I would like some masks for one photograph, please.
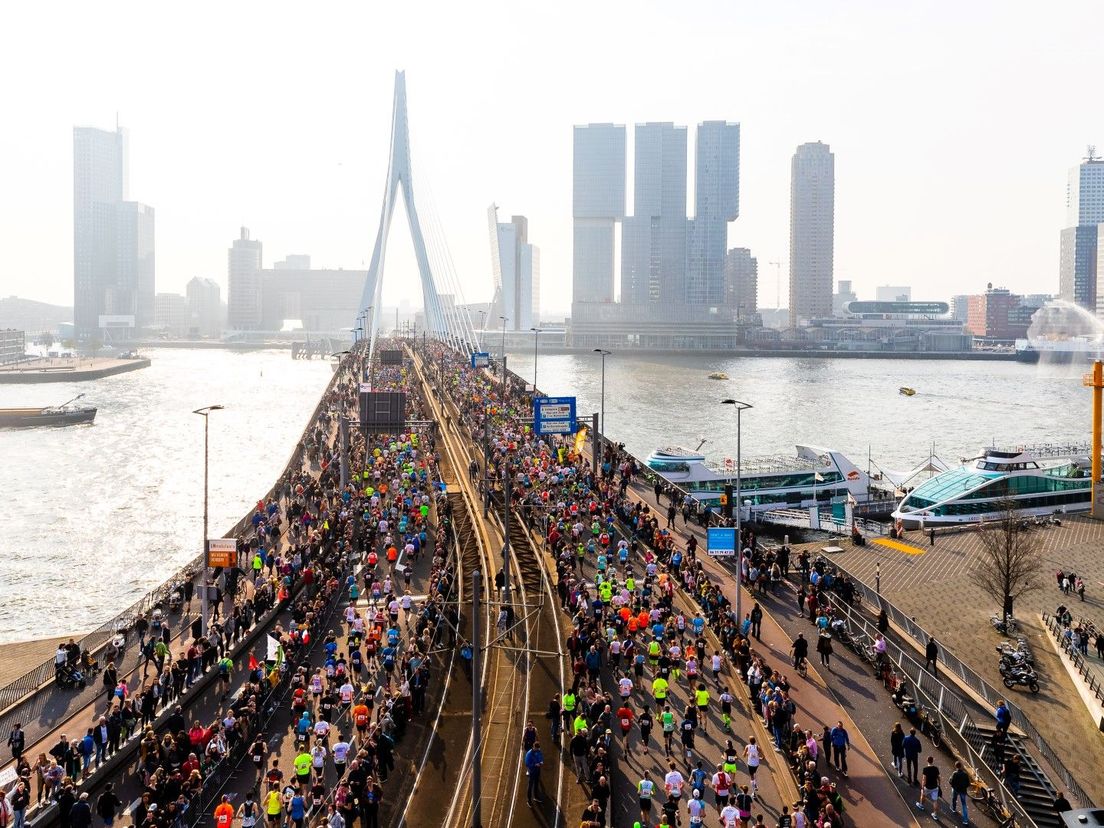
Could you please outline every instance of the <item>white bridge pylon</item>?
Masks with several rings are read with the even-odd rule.
[[[370,352],[374,353],[382,305],[382,286],[388,236],[398,191],[401,186],[421,281],[426,322],[429,335],[447,342],[461,350],[471,350],[477,340],[467,313],[458,307],[462,299],[443,238],[436,239],[437,268],[432,267],[416,205],[413,183],[404,71],[396,71],[389,162],[380,222],[372,257],[360,305],[361,313],[371,307],[371,333]]]

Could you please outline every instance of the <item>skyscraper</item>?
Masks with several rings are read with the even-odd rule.
[[[220,286],[209,278],[195,277],[187,283],[186,291],[188,322],[187,326],[189,334],[214,337],[221,333],[223,313]]]
[[[1067,190],[1067,211],[1066,228],[1061,231],[1060,242],[1059,294],[1061,298],[1100,313],[1104,308],[1098,304],[1097,268],[1099,224],[1104,223],[1104,160],[1095,156],[1095,149],[1090,147],[1088,155],[1081,164],[1069,170]]]
[[[150,327],[154,321],[155,262],[154,249],[154,212],[151,206],[128,201],[128,157],[126,132],[119,128],[112,132],[86,127],[74,127],[74,320],[77,339],[125,339],[135,328]]]
[[[526,331],[539,325],[539,248],[529,243],[527,217],[514,215],[509,223],[497,222],[497,206],[493,205],[487,210],[491,234],[492,262],[496,293],[495,307],[498,314],[507,317],[506,329],[516,331]],[[487,324],[495,324],[495,319],[490,319]]]
[[[239,239],[234,240],[228,252],[228,326],[235,330],[260,330],[263,310],[262,301],[261,275],[262,259],[262,243],[258,240],[251,240],[248,228],[242,226]]]
[[[791,175],[790,282],[790,323],[794,328],[803,320],[831,316],[832,310],[834,232],[834,156],[828,145],[818,141],[799,145],[792,159]]]
[[[625,214],[626,134],[624,126],[611,124],[591,124],[574,128],[573,167],[573,303],[612,303],[614,298],[615,226]]]
[[[626,304],[684,303],[686,293],[687,221],[686,210],[687,152],[687,128],[668,123],[646,123],[635,126],[634,173],[634,215],[624,220],[622,232],[621,301]]]
[[[739,214],[739,172],[740,124],[718,121],[706,121],[698,125],[696,136],[695,177],[695,215],[689,226],[690,233],[687,266],[687,289],[685,299],[690,304],[720,305],[725,299],[725,272],[728,223],[737,219]]]

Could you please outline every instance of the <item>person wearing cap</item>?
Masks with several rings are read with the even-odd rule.
[[[702,826],[704,823],[704,818],[705,806],[701,798],[701,792],[697,789],[693,789],[691,798],[687,801],[687,808],[689,816],[689,826]]]

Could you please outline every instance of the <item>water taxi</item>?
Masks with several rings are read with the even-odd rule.
[[[1020,516],[1039,516],[1062,512],[1088,511],[1091,507],[1091,470],[1090,449],[1085,446],[1048,445],[1032,447],[987,448],[977,457],[964,461],[961,466],[941,473],[920,484],[901,501],[893,516],[908,528],[982,522],[1001,518],[1009,503]]]

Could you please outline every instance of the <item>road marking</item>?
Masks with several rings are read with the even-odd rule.
[[[873,538],[872,543],[884,546],[909,555],[921,555],[926,554],[927,550],[923,548],[888,538]]]

